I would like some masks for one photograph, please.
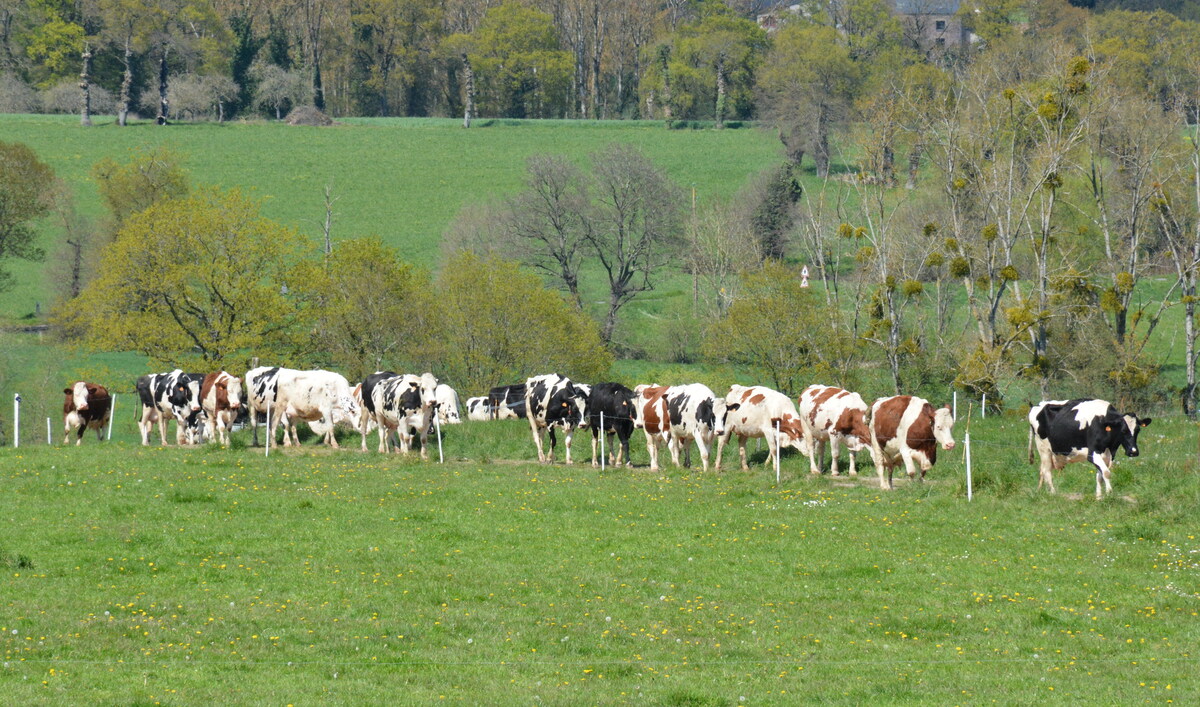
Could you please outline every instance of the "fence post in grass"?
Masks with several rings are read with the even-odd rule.
[[[967,496],[969,503],[973,498],[973,488],[971,458],[970,436],[969,434],[971,413],[971,409],[969,406],[965,433],[964,438],[964,448],[966,475],[967,491]]]
[[[111,441],[112,427],[115,416],[116,401],[117,397],[115,393],[111,397],[110,415],[107,430],[106,441]]]
[[[52,445],[51,422],[51,418],[47,416],[46,420],[47,442],[48,445]]]
[[[780,443],[780,423],[777,419],[776,424],[775,466],[777,486],[780,485],[781,479],[781,475],[780,458],[781,454]]]
[[[19,448],[19,417],[21,398],[20,394],[16,393],[14,396],[14,413],[13,417],[14,431],[14,448]]]
[[[606,462],[605,455],[605,442],[604,419],[604,415],[603,411],[600,411],[600,427],[599,431],[600,443],[600,465],[601,471],[604,471]]]
[[[981,414],[981,419],[986,419],[986,393],[982,393]]]
[[[269,457],[270,445],[273,436],[270,424],[271,416],[271,402],[270,398],[267,398],[266,405],[266,432],[265,453],[265,457]],[[286,429],[284,434],[287,434]]]
[[[952,416],[957,420],[957,391],[953,391],[953,397]]]
[[[440,418],[435,410],[434,417],[434,422],[438,445],[439,457],[439,463],[444,464],[442,441],[440,430]]]

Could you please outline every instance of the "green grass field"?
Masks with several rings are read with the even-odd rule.
[[[635,470],[537,464],[524,422],[472,423],[446,430],[445,465],[367,452],[306,447],[265,457],[261,448],[159,449],[120,444],[0,449],[0,516],[8,521],[0,542],[0,691],[8,704],[376,703],[750,705],[798,704],[1195,703],[1200,694],[1195,651],[1200,642],[1200,571],[1195,509],[1200,496],[1195,424],[1157,421],[1140,438],[1143,456],[1116,464],[1114,497],[1095,503],[1091,471],[1078,463],[1057,474],[1058,496],[1036,492],[1036,470],[1024,463],[1024,425],[1015,417],[973,422],[975,499],[966,500],[961,448],[944,454],[924,485],[900,479],[894,492],[880,492],[865,454],[859,479],[809,476],[804,458],[785,454],[782,486],[768,470],[649,473],[643,441],[634,437]]]

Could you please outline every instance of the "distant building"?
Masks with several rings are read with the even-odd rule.
[[[757,15],[756,21],[759,26],[769,34],[777,30],[782,21],[789,15],[800,15],[802,10],[801,5],[794,4],[789,6],[776,8],[767,13]]]
[[[971,33],[966,30],[957,15],[961,3],[955,0],[892,0],[893,12],[906,24],[906,31],[921,47],[927,50],[940,47],[956,47],[971,42]]]

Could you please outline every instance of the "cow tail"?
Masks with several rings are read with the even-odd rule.
[[[1033,451],[1033,437],[1034,435],[1033,426],[1031,425],[1028,432],[1027,451],[1027,464],[1034,464]]]

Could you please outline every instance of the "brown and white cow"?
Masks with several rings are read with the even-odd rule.
[[[781,445],[794,447],[804,453],[808,453],[804,438],[802,422],[793,402],[783,393],[761,386],[746,387],[733,384],[725,398],[727,410],[733,410],[727,415],[724,435],[718,438],[715,466],[720,471],[724,447],[733,435],[737,435],[741,469],[748,470],[746,442],[749,438],[766,438],[768,449],[767,466],[771,466]]]
[[[241,379],[223,371],[206,375],[201,388],[201,405],[206,417],[205,422],[206,435],[209,440],[217,439],[222,445],[228,445],[229,441],[227,431],[232,425],[242,404],[243,388]]]
[[[833,386],[811,385],[802,392],[799,398],[799,410],[804,426],[805,437],[809,450],[810,468],[811,474],[820,474],[823,466],[826,446],[831,448],[831,476],[838,476],[839,445],[844,444],[849,451],[849,474],[856,477],[855,453],[870,446],[870,433],[867,422],[868,406],[860,395]]]
[[[65,398],[63,411],[64,417],[64,444],[68,444],[70,435],[73,430],[78,430],[76,445],[80,445],[86,429],[96,429],[98,440],[103,440],[104,428],[110,417],[112,400],[106,388],[96,384],[79,381],[72,386],[64,389]]]
[[[877,399],[871,407],[871,450],[882,490],[891,489],[893,469],[902,462],[909,477],[915,479],[918,466],[921,472],[920,481],[936,461],[936,453],[939,443],[946,451],[956,447],[952,435],[954,420],[948,405],[935,409],[927,400],[914,396],[903,395]]]
[[[354,397],[346,378],[335,372],[323,370],[305,370],[296,372],[285,380],[281,378],[276,389],[274,404],[278,406],[279,413],[269,424],[269,436],[274,439],[276,427],[282,422],[284,426],[283,446],[300,445],[296,422],[305,420],[324,442],[335,449],[339,447],[334,431],[337,424],[346,424],[361,432],[364,424],[359,403]]]
[[[703,469],[708,470],[709,446],[715,438],[724,436],[727,413],[737,408],[737,404],[727,406],[726,399],[718,397],[703,383],[668,387],[645,385],[635,387],[636,417],[635,427],[640,427],[645,431],[652,470],[658,470],[658,446],[666,441],[674,465],[680,466],[680,450],[687,453],[686,463],[690,464],[690,448],[687,444],[694,440],[700,453]]]

